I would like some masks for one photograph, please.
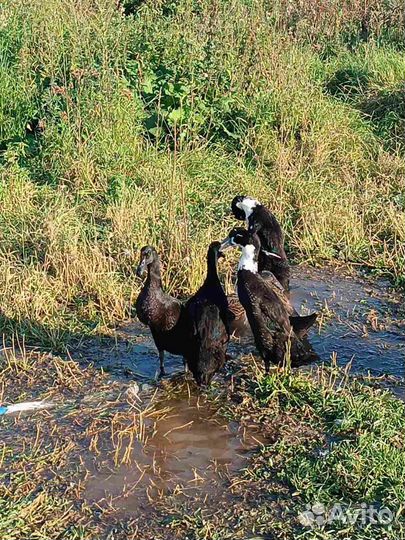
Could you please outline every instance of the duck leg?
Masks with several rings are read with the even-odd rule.
[[[183,363],[184,369],[184,373],[187,374],[189,370],[186,358],[183,357]]]
[[[164,362],[164,350],[159,350],[159,354],[160,368],[160,377],[164,376],[165,375]]]

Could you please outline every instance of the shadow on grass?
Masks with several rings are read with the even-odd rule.
[[[55,328],[49,327],[44,324],[28,318],[19,319],[7,317],[0,309],[0,333],[3,337],[3,341],[6,345],[13,340],[17,340],[21,344],[23,343],[29,346],[50,350],[55,353],[60,353],[67,350],[70,344],[80,343],[85,334],[75,333],[63,328]]]
[[[365,70],[352,67],[348,67],[337,70],[328,80],[325,85],[325,89],[327,93],[332,95],[335,97],[346,101],[362,94],[367,90],[369,81],[369,75]]]
[[[383,141],[384,146],[389,150],[399,150],[405,151],[405,83],[403,87],[394,91],[382,91],[360,102],[357,108],[365,115],[372,124],[373,128],[376,133]]]
[[[386,150],[405,152],[405,84],[400,88],[392,90],[369,91],[369,73],[360,67],[348,67],[337,70],[329,79],[325,85],[326,92],[339,100],[347,102],[361,113],[370,125],[375,134],[380,138]]]

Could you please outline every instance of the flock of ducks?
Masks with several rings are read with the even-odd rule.
[[[204,282],[197,292],[184,303],[166,293],[162,286],[160,260],[155,248],[148,246],[142,248],[137,273],[140,277],[147,273],[147,278],[136,302],[136,312],[139,320],[150,328],[160,358],[160,374],[164,375],[164,351],[183,357],[185,371],[190,370],[198,385],[209,384],[214,374],[224,366],[230,336],[242,325],[249,326],[253,335],[256,347],[263,360],[267,372],[271,363],[281,365],[289,356],[292,366],[310,362],[316,357],[306,337],[308,330],[315,322],[317,313],[300,317],[289,301],[290,268],[284,247],[283,232],[277,220],[270,210],[253,198],[246,196],[236,196],[231,203],[232,212],[236,219],[245,221],[247,228],[235,227],[222,242],[211,242],[207,254],[207,273]],[[237,295],[226,296],[219,278],[217,268],[218,260],[228,248],[239,248],[241,252],[237,273]]]

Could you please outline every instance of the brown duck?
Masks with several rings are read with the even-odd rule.
[[[165,351],[176,355],[187,356],[189,341],[185,339],[188,329],[185,313],[184,306],[180,301],[163,291],[160,263],[159,257],[154,247],[146,246],[141,249],[140,260],[137,270],[137,275],[141,278],[147,271],[147,278],[136,302],[136,312],[139,320],[150,328],[159,355],[160,365],[160,376],[164,375],[164,355]]]

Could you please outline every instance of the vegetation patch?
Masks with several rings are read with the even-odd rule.
[[[231,196],[245,192],[267,203],[285,228],[290,258],[317,263],[334,259],[364,265],[401,283],[404,274],[403,113],[401,106],[404,61],[401,53],[402,11],[394,2],[348,2],[292,6],[287,2],[240,1],[206,2],[183,0],[172,2],[127,2],[123,7],[111,0],[75,2],[56,0],[25,2],[5,1],[1,13],[0,110],[0,277],[1,330],[9,336],[16,330],[34,342],[56,347],[128,317],[139,286],[133,274],[140,246],[153,243],[163,257],[165,284],[179,295],[191,293],[203,277],[206,246],[215,238],[222,237],[233,223],[228,214]]]
[[[13,382],[3,396],[4,403],[41,399],[55,402],[55,408],[2,419],[2,455],[0,492],[1,532],[5,539],[30,539],[41,533],[42,538],[84,539],[109,538],[171,539],[182,538],[217,540],[253,537],[289,539],[298,538],[355,538],[361,540],[376,538],[402,538],[404,531],[404,404],[377,387],[372,380],[357,380],[335,367],[322,367],[307,373],[274,369],[265,377],[250,355],[230,364],[228,372],[206,393],[199,394],[193,384],[179,379],[164,384],[156,396],[144,394],[141,401],[133,384],[111,382],[103,375],[49,355],[23,351],[16,354],[9,350],[2,364],[1,378]],[[257,448],[249,451],[241,468],[220,471],[200,477],[195,489],[186,483],[170,487],[162,492],[139,483],[139,479],[121,480],[123,468],[129,471],[141,465],[143,452],[154,443],[161,419],[170,418],[179,399],[185,399],[189,407],[198,402],[212,426],[238,422],[241,431],[250,432]],[[362,510],[362,506],[385,512],[390,522],[376,523],[349,518]],[[116,475],[118,483],[92,494],[91,486],[107,480]],[[187,430],[187,425],[174,425],[175,431]],[[131,496],[137,499],[136,508],[130,507]],[[108,476],[96,476],[102,470],[109,471]],[[322,513],[308,515],[308,508]],[[323,521],[310,521],[320,517]]]
[[[377,388],[361,385],[333,367],[310,373],[274,371],[265,379],[249,357],[203,398],[214,406],[217,422],[235,421],[261,435],[245,470],[217,474],[226,487],[210,500],[206,493],[193,499],[184,488],[146,502],[135,517],[123,514],[114,497],[91,501],[86,490],[91,477],[109,467],[114,472],[132,463],[134,449],[152,437],[157,420],[170,414],[163,407],[142,405],[133,387],[109,380],[97,371],[28,348],[37,344],[55,351],[130,318],[139,287],[133,271],[142,245],[154,244],[163,258],[165,288],[180,297],[194,292],[205,274],[205,253],[209,241],[223,237],[234,223],[229,214],[230,199],[239,192],[253,196],[270,206],[284,227],[290,258],[315,264],[336,260],[363,266],[403,286],[405,265],[404,132],[403,88],[404,9],[400,1],[303,2],[251,0],[112,1],[4,0],[0,12],[0,331],[8,345],[19,334],[19,353],[7,348],[0,364],[2,404],[42,398],[56,403],[55,408],[1,420],[0,536],[6,540],[174,539],[211,540],[243,539],[247,537],[329,539],[403,538],[404,494],[403,404]],[[385,525],[336,520],[307,525],[300,517],[324,517],[336,503],[352,510],[359,502],[392,512],[394,519]],[[194,395],[195,389],[177,381],[178,388],[161,389],[168,397]],[[225,280],[231,281],[233,258],[225,264]],[[129,498],[133,484],[122,493]]]

